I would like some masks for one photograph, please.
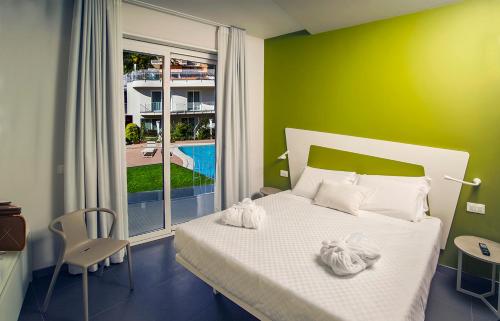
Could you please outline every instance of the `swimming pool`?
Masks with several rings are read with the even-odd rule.
[[[215,178],[215,144],[208,144],[206,145],[198,145],[180,146],[179,149],[185,154],[189,156],[193,159],[194,163],[194,171],[209,177],[211,178]]]

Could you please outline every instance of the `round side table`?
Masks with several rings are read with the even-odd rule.
[[[457,291],[467,294],[480,299],[494,312],[497,318],[500,318],[500,294],[498,297],[497,303],[495,308],[487,299],[487,298],[495,294],[496,272],[496,268],[500,263],[500,243],[495,242],[490,240],[474,236],[460,236],[455,238],[454,243],[458,249],[458,266],[456,287]],[[461,285],[462,273],[462,261],[464,253],[469,256],[475,259],[492,264],[491,285],[491,290],[485,293],[477,293],[463,289]],[[479,247],[479,243],[485,243],[490,252],[490,256],[483,255]]]
[[[283,191],[277,188],[269,187],[263,187],[260,189],[260,193],[264,196],[268,196],[269,195],[278,193]]]

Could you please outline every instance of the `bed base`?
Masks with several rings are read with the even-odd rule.
[[[272,320],[256,309],[248,304],[239,299],[235,296],[223,288],[217,285],[211,281],[197,269],[192,265],[185,260],[178,254],[175,255],[176,262],[180,264],[208,285],[213,288],[214,295],[221,294],[258,319],[262,321],[272,321]]]

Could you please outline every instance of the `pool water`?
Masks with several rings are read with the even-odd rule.
[[[200,145],[180,146],[179,149],[185,154],[189,156],[193,159],[194,163],[194,171],[198,173],[202,174],[211,178],[215,178],[215,144],[210,144],[206,145]]]

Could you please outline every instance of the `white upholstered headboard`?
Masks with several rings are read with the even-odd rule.
[[[443,224],[442,228],[441,249],[445,248],[461,189],[461,184],[444,179],[444,174],[460,179],[464,178],[469,156],[467,152],[437,148],[350,136],[290,128],[285,128],[289,162],[290,179],[293,188],[303,169],[307,165],[310,146],[313,145],[398,161],[424,166],[425,175],[432,178],[432,187],[429,196],[430,215],[441,219]]]

